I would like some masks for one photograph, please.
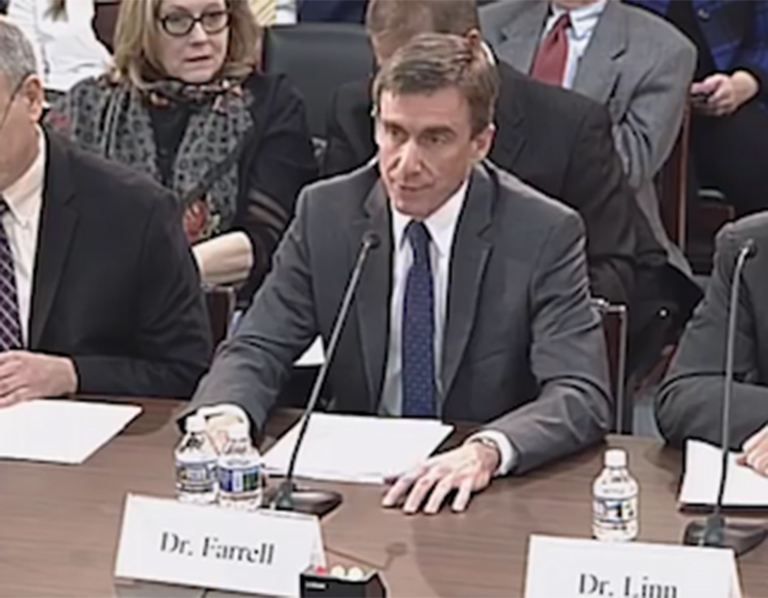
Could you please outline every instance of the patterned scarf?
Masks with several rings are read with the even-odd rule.
[[[107,158],[127,165],[162,182],[157,165],[157,152],[147,103],[163,106],[178,103],[188,104],[193,108],[174,161],[170,186],[185,210],[202,201],[206,204],[207,220],[205,238],[229,230],[235,217],[239,184],[239,158],[254,124],[251,113],[252,95],[238,83],[230,81],[201,85],[190,85],[175,81],[161,81],[147,91],[141,91],[131,86],[112,82],[106,76],[96,80],[86,80],[75,86],[68,95],[55,102],[47,120],[56,129],[75,139],[81,147]]]

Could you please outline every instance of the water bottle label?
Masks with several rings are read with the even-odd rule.
[[[259,465],[245,468],[219,468],[219,482],[220,490],[225,493],[245,493],[254,492],[260,489],[261,467]]]
[[[602,497],[595,497],[594,502],[594,514],[595,522],[601,526],[622,529],[628,524],[636,520],[637,516],[637,496],[633,496],[624,498]]]
[[[176,467],[177,488],[184,493],[204,493],[211,492],[215,485],[216,477],[216,460],[190,463],[177,462]]]

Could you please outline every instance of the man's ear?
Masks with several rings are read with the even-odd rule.
[[[37,75],[29,75],[21,87],[20,95],[26,102],[31,119],[36,122],[40,120],[42,116],[45,104],[45,90],[41,78]]]
[[[496,131],[495,124],[491,123],[484,129],[474,137],[472,141],[473,145],[473,160],[476,165],[487,157],[492,147]]]

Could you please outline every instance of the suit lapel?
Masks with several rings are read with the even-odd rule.
[[[370,406],[373,413],[376,410],[382,389],[386,350],[388,345],[389,307],[391,290],[392,254],[392,245],[390,216],[387,199],[381,182],[377,181],[372,188],[364,204],[364,216],[352,224],[349,237],[349,249],[352,265],[359,252],[364,234],[369,230],[375,231],[379,236],[381,242],[379,247],[370,252],[367,263],[362,272],[355,302],[366,374],[369,387]]]
[[[472,331],[485,268],[491,249],[491,244],[483,238],[483,234],[491,224],[492,210],[495,194],[491,180],[487,170],[482,166],[475,169],[471,178],[466,200],[459,219],[451,255],[447,309],[443,347],[441,376],[443,391],[443,405],[449,394]]]
[[[496,108],[496,119],[498,128],[491,154],[491,160],[504,169],[514,172],[517,160],[525,145],[525,136],[522,129],[523,119],[523,111],[519,101],[516,82],[523,76],[515,72],[513,68],[501,62],[498,69],[501,83],[499,97]]]
[[[74,188],[69,173],[69,160],[66,150],[47,134],[47,156],[45,170],[45,180],[32,290],[29,348],[35,350],[39,345],[61,277],[64,265],[77,223],[78,215],[71,201],[74,197]]]
[[[500,57],[523,73],[529,73],[532,65],[533,61],[548,14],[548,3],[543,1],[537,1],[530,4],[530,7],[525,10],[502,29],[501,34],[502,39],[497,48]]]
[[[626,18],[623,9],[618,0],[608,0],[584,54],[578,66],[573,85],[573,89],[603,104],[607,103],[611,96],[619,76],[620,70],[617,60],[625,53],[627,45],[627,27]]]

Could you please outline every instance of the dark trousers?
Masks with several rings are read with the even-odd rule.
[[[695,114],[692,122],[691,145],[696,177],[700,187],[717,189],[725,195],[727,202],[734,206],[739,217],[768,208],[768,109],[753,99],[731,115],[723,117],[709,117]]]

